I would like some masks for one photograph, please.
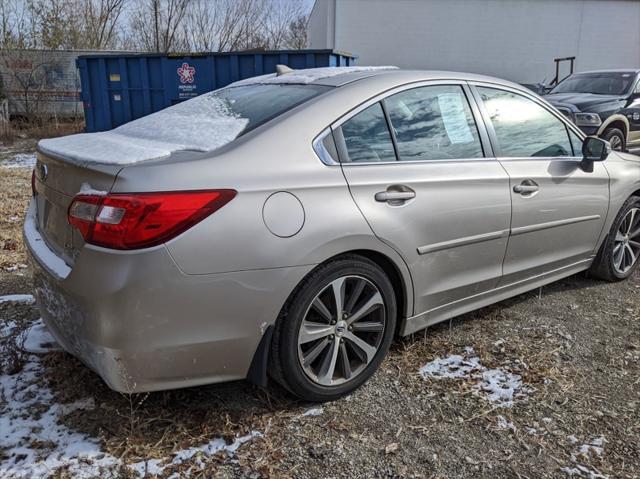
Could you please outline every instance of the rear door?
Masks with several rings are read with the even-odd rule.
[[[376,235],[402,255],[409,267],[413,278],[416,315],[437,310],[460,299],[495,288],[501,276],[510,220],[509,178],[499,162],[484,150],[488,144],[487,132],[476,124],[466,85],[454,82],[441,83],[428,82],[418,85],[406,86],[370,101],[333,126],[334,133],[344,173],[354,199]],[[426,325],[428,318],[423,320],[413,324]]]
[[[573,267],[590,259],[595,253],[595,248],[607,215],[609,199],[609,175],[603,162],[595,162],[591,173],[580,168],[582,139],[561,118],[560,114],[553,111],[536,98],[518,91],[493,85],[477,84],[473,90],[482,111],[499,160],[509,174],[513,209],[512,213],[511,234],[504,263],[502,286],[556,270]]]

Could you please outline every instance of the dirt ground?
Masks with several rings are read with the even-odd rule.
[[[627,281],[613,285],[579,275],[458,318],[411,337],[397,340],[380,370],[361,389],[345,399],[322,405],[295,402],[277,387],[265,391],[242,382],[135,396],[122,395],[109,390],[96,375],[66,353],[52,352],[36,356],[10,350],[20,331],[40,316],[32,302],[0,301],[0,328],[13,323],[14,333],[2,335],[5,370],[0,383],[0,425],[29,420],[39,424],[54,404],[77,406],[57,409],[53,421],[65,429],[68,438],[92,438],[101,452],[92,468],[90,459],[57,463],[40,475],[98,477],[137,477],[135,471],[147,476],[176,477],[414,477],[437,478],[640,477],[640,273]],[[0,295],[32,293],[19,229],[30,192],[29,169],[0,168]],[[516,381],[513,404],[493,400],[483,381],[493,372]],[[19,413],[10,404],[8,383],[35,366],[41,371],[28,377],[34,384]],[[28,435],[30,451],[38,451],[43,462],[56,446],[50,438],[41,440],[36,426]],[[9,466],[20,459],[14,449],[0,447],[0,469],[8,477],[22,477],[20,470]],[[221,437],[223,447],[190,455],[182,452]],[[420,368],[429,364],[432,371],[443,364],[451,377],[420,374]],[[38,390],[50,395],[41,401]],[[13,354],[10,372],[8,355]]]

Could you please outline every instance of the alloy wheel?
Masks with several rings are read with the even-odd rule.
[[[335,386],[351,380],[361,373],[374,358],[383,340],[386,323],[386,310],[383,297],[379,290],[371,281],[360,276],[343,276],[332,281],[317,294],[307,309],[298,334],[298,358],[305,374],[314,382],[324,386]]]
[[[640,208],[632,208],[624,217],[618,228],[614,242],[613,257],[613,265],[616,272],[621,275],[626,274],[634,266],[640,255]]]
[[[616,151],[622,151],[622,141],[620,137],[616,135],[613,135],[609,140],[612,149]]]

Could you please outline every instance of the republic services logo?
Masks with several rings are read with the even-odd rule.
[[[196,69],[185,62],[176,70],[180,80],[180,83],[184,84],[188,83],[190,84],[194,82],[195,72],[196,74]]]

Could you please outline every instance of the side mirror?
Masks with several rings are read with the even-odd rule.
[[[607,158],[611,151],[611,145],[606,141],[600,138],[593,136],[589,136],[585,138],[582,147],[582,152],[583,158],[579,166],[586,172],[591,173],[594,169],[593,163],[603,161]]]

